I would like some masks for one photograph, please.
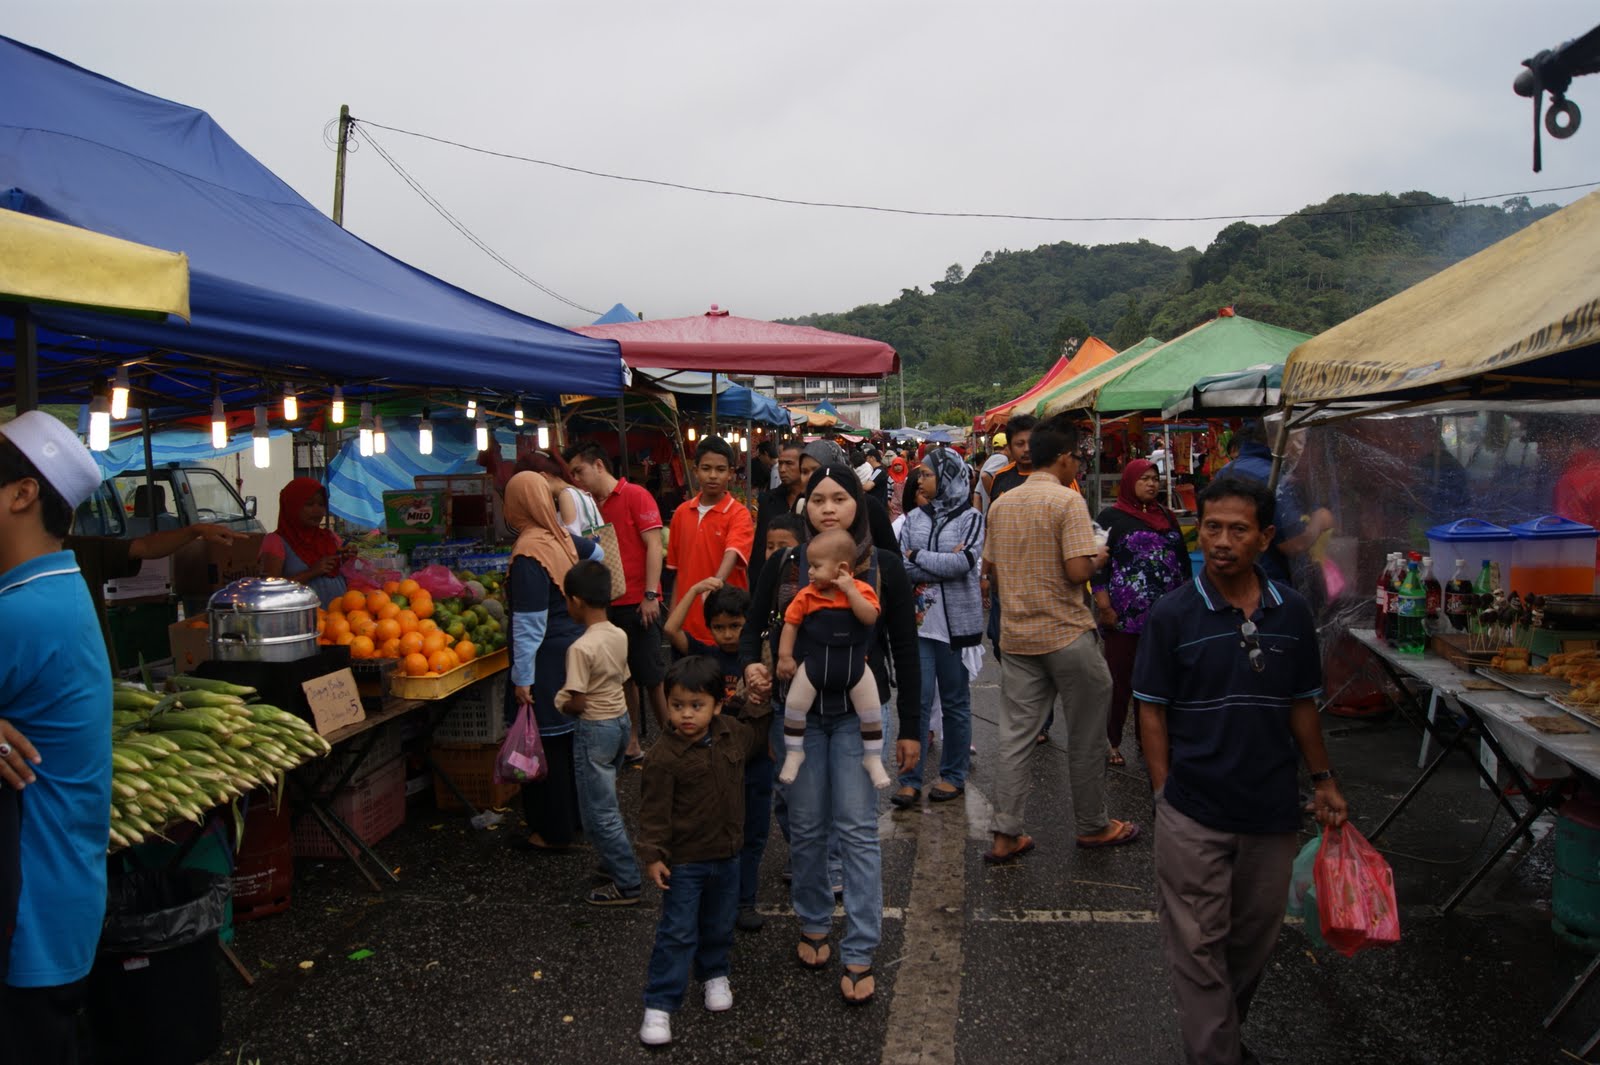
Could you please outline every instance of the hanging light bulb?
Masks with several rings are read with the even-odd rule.
[[[211,422],[212,445],[214,449],[220,450],[226,447],[228,442],[228,430],[225,411],[220,394],[216,394],[213,399]]]
[[[478,412],[476,398],[469,398],[467,402],[466,415],[469,418],[474,418]]]
[[[332,400],[330,416],[334,424],[342,424],[346,417],[345,401],[341,386],[335,386]]]
[[[484,412],[476,412],[475,435],[476,451],[481,452],[488,451],[490,444],[490,436]]]
[[[697,431],[694,426],[690,426],[687,431],[687,439],[691,444],[697,440]]]
[[[362,402],[360,408],[360,420],[358,424],[359,442],[359,454],[363,457],[371,457],[374,452],[374,425],[371,406],[371,402]]]
[[[419,425],[418,452],[423,455],[431,455],[433,451],[433,429],[431,421],[431,413],[428,407],[424,407]]]
[[[548,426],[544,423],[540,423],[537,428],[537,447],[541,450],[547,450],[550,445],[550,431]]]
[[[525,419],[522,399],[520,396],[516,398],[513,416],[514,427],[520,428],[524,425]]]
[[[109,449],[111,421],[110,405],[105,395],[98,393],[92,397],[89,407],[89,448],[93,451],[104,451]]]
[[[749,448],[749,443],[748,438],[741,436],[738,441],[738,447],[741,452],[748,452]]]
[[[386,434],[384,430],[382,416],[378,415],[375,420],[373,435],[373,449],[376,454],[385,454],[387,447]]]
[[[270,446],[266,407],[258,404],[254,409],[254,426],[252,432],[252,455],[254,467],[258,469],[268,468],[270,464]]]
[[[294,422],[298,420],[298,405],[297,396],[291,383],[286,382],[283,391],[283,417],[286,422]]]
[[[119,367],[116,372],[111,394],[109,409],[109,414],[112,419],[123,419],[127,416],[130,387],[129,373],[126,367]]]

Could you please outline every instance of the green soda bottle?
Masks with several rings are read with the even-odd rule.
[[[1419,563],[1411,560],[1407,565],[1406,574],[1399,591],[1399,608],[1397,646],[1400,653],[1420,656],[1424,654],[1427,642],[1426,621],[1427,594],[1419,573]]]

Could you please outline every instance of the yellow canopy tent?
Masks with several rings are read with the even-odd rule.
[[[1595,192],[1296,347],[1286,361],[1281,395],[1286,407],[1353,399],[1387,400],[1555,398],[1600,390],[1600,356],[1592,346],[1600,341],[1600,192]]]
[[[16,360],[17,409],[19,413],[37,406],[37,363],[36,336],[29,308],[33,304],[61,305],[164,319],[169,314],[189,320],[189,264],[186,256],[10,210],[0,209],[0,314],[10,304]]]
[[[188,256],[119,239],[88,230],[0,208],[0,299],[64,305],[117,312],[190,318]]]

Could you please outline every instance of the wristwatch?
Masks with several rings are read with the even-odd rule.
[[[650,601],[657,601],[660,597],[659,593],[655,591],[647,591],[643,593],[643,599]]]
[[[1313,784],[1317,784],[1334,779],[1336,774],[1330,769],[1318,772],[1314,772],[1309,775],[1309,779]]]

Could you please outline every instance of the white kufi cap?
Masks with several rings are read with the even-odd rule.
[[[0,426],[0,433],[32,462],[46,481],[74,510],[92,495],[103,479],[100,469],[89,451],[71,430],[57,418],[40,411],[29,411]]]

